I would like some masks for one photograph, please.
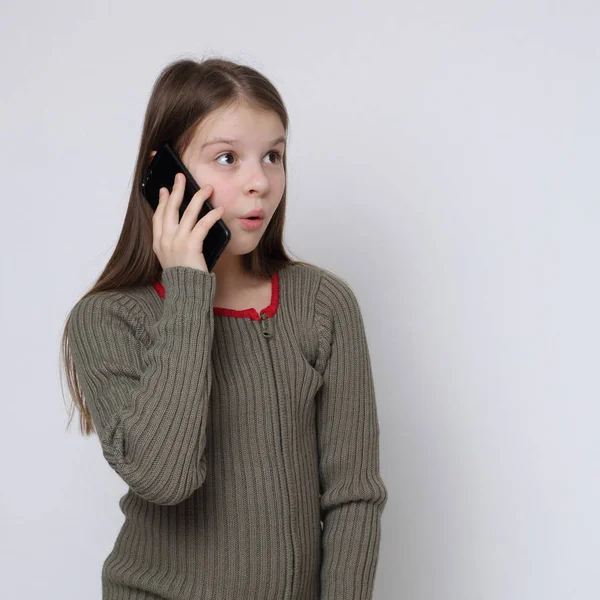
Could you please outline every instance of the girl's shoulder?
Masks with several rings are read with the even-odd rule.
[[[290,272],[291,276],[297,279],[308,278],[316,279],[320,284],[323,279],[330,283],[340,286],[350,287],[350,283],[340,275],[319,265],[312,263],[297,261],[284,267],[281,272],[286,271]]]
[[[336,315],[344,311],[347,315],[352,313],[356,316],[361,311],[358,298],[352,286],[347,279],[332,270],[310,263],[299,262],[285,268],[286,272],[285,276],[295,280],[308,296],[315,301],[315,312],[322,323],[327,323],[331,326]]]
[[[137,332],[143,329],[148,322],[151,314],[159,305],[153,297],[156,293],[152,285],[147,286],[137,286],[120,289],[97,291],[85,295],[76,302],[70,313],[70,323],[71,327],[77,326],[88,329],[92,326],[105,326],[109,323],[113,325],[119,325]]]

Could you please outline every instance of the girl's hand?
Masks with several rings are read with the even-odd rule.
[[[209,230],[224,213],[224,207],[214,208],[196,222],[204,201],[210,196],[213,190],[209,184],[204,186],[193,196],[179,223],[179,208],[182,201],[185,184],[185,176],[181,173],[177,173],[171,194],[165,186],[159,190],[159,202],[152,219],[153,225],[153,249],[164,269],[174,266],[187,266],[209,272],[202,252],[203,242]]]

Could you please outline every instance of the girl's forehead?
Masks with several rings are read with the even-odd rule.
[[[284,134],[283,125],[276,111],[261,109],[244,104],[236,104],[215,110],[206,116],[196,129],[196,134],[202,137],[222,137],[226,138],[239,136],[245,133],[248,135],[257,134],[273,131],[277,134]]]
[[[276,113],[267,114],[263,112],[255,111],[253,115],[244,115],[229,113],[216,116],[211,115],[198,126],[191,141],[194,150],[200,152],[209,147],[221,143],[235,146],[254,145],[273,145],[286,142],[286,136],[282,123]]]

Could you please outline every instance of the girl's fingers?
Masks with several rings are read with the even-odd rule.
[[[203,186],[193,197],[179,221],[179,210],[185,188],[185,176],[181,173],[177,173],[171,193],[164,187],[159,190],[159,202],[153,217],[153,245],[156,253],[160,253],[165,244],[169,245],[174,239],[183,240],[190,234],[195,236],[189,240],[201,249],[204,240],[210,229],[224,213],[224,207],[213,208],[199,220],[198,217],[205,201],[211,195],[213,190],[210,185]]]
[[[164,209],[168,196],[168,192],[167,188],[163,187],[159,189],[159,195],[158,204],[152,218],[153,236],[154,244],[158,244],[162,236],[163,224],[163,217]]]
[[[221,218],[224,213],[224,207],[220,206],[212,209],[198,221],[192,230],[191,235],[193,235],[198,243],[203,242],[211,227]]]
[[[202,187],[199,191],[194,194],[182,216],[179,226],[182,232],[190,233],[194,227],[198,220],[198,217],[206,200],[212,193],[212,187],[207,184]]]
[[[177,173],[175,177],[174,184],[165,206],[163,221],[163,232],[169,235],[175,231],[179,223],[179,207],[182,202],[185,177],[182,173]]]

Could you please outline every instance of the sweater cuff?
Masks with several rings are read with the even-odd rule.
[[[165,289],[165,295],[164,302],[170,304],[179,300],[184,300],[192,304],[201,308],[205,307],[209,301],[211,306],[213,301],[216,289],[216,275],[213,273],[208,273],[200,269],[186,266],[173,266],[162,270],[161,281]]]

